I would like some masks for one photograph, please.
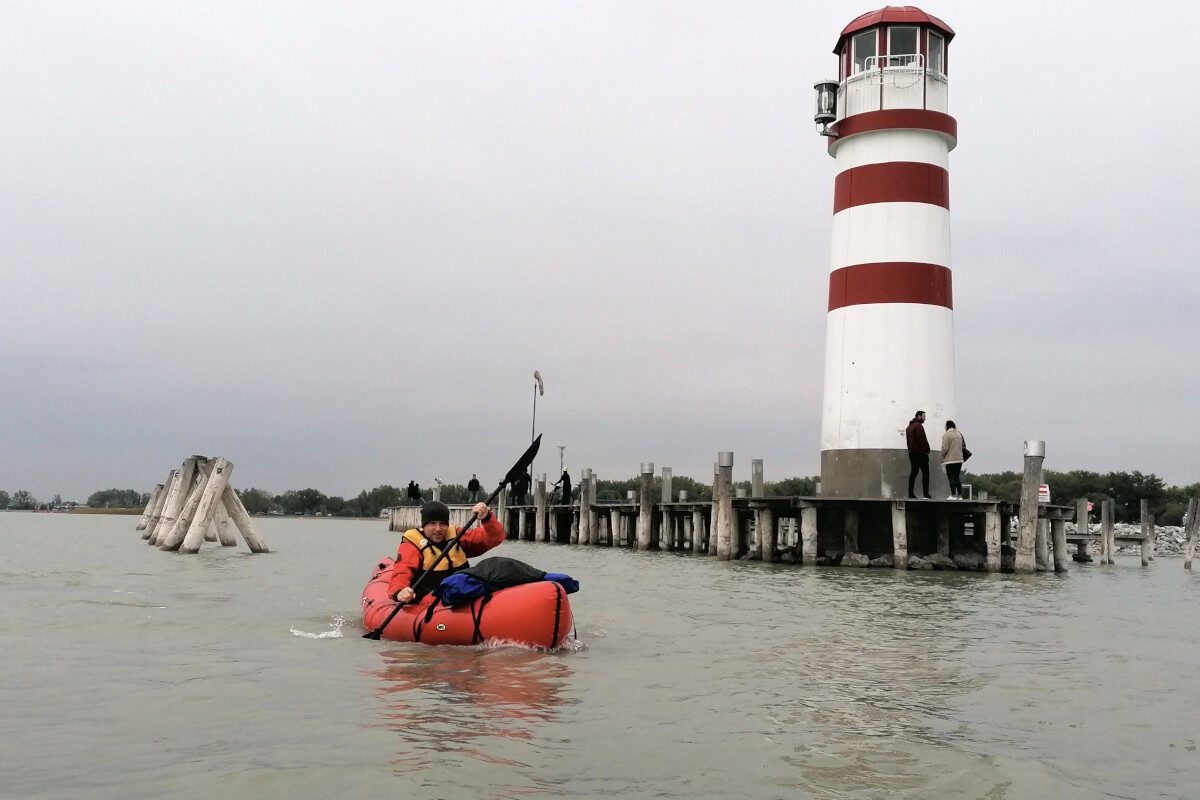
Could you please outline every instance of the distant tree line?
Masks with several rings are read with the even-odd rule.
[[[133,489],[108,489],[92,493],[87,499],[87,506],[94,508],[143,508],[149,501],[149,495]]]

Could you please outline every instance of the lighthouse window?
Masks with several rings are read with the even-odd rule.
[[[874,29],[854,36],[852,40],[853,62],[853,72],[857,73],[876,66],[873,62],[868,65],[867,61],[874,58],[877,54],[877,33]]]
[[[929,69],[938,73],[945,74],[945,45],[944,38],[938,34],[930,31],[928,35],[928,49],[927,64]]]
[[[918,29],[914,27],[889,27],[889,53],[888,66],[910,66],[917,60],[918,48]]]

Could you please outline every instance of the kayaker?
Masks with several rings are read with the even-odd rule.
[[[421,530],[411,529],[403,534],[388,589],[388,595],[399,602],[406,603],[425,596],[446,577],[469,566],[467,558],[481,555],[505,541],[505,529],[484,502],[476,503],[472,509],[480,525],[455,538],[456,529],[449,525],[449,508],[439,501],[428,501],[421,508]],[[423,581],[415,593],[411,584],[430,567],[434,567],[433,574]],[[449,543],[450,550],[443,559],[437,561]]]

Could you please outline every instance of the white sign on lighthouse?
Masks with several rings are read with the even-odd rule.
[[[818,121],[836,163],[829,288],[822,434],[822,494],[843,497],[903,497],[911,469],[903,431],[918,409],[927,413],[926,431],[933,448],[930,469],[936,492],[947,484],[936,455],[945,421],[955,413],[954,344],[950,250],[948,153],[956,145],[957,123],[948,113],[948,44],[955,34],[946,23],[913,7],[889,7],[860,16],[843,29],[835,48],[839,80],[817,83]]]

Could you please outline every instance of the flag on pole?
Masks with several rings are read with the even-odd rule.
[[[532,373],[537,385],[539,395],[544,395],[544,385],[542,377],[539,371],[536,370]]]

